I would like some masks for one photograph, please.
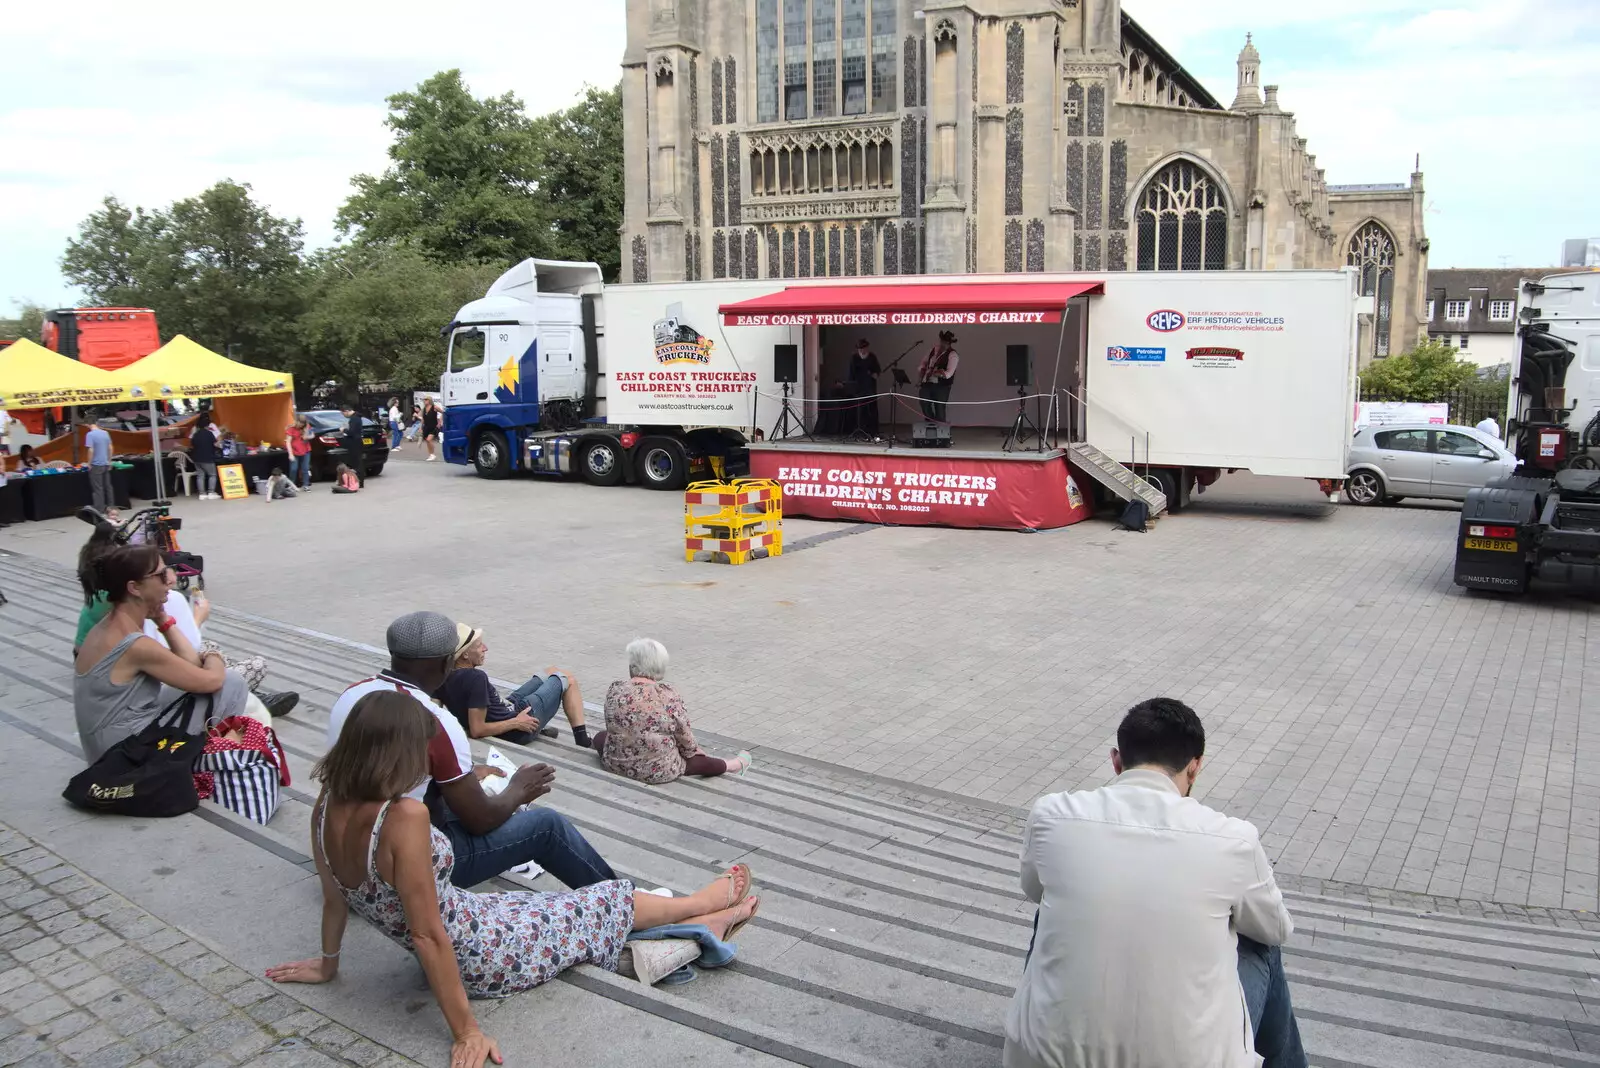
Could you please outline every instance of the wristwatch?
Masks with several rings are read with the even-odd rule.
[[[162,621],[156,623],[158,631],[164,634],[177,625],[176,619],[170,616],[166,616]]]

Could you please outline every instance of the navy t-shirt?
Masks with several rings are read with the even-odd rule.
[[[515,714],[483,670],[476,668],[460,668],[452,670],[436,696],[464,727],[469,727],[468,708],[487,708],[486,720],[491,722],[511,718]]]
[[[217,459],[215,432],[209,427],[203,427],[192,431],[190,438],[191,459],[198,463],[215,463]]]

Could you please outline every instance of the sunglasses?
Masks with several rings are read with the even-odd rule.
[[[170,565],[163,565],[144,576],[145,579],[157,577],[165,578],[168,573],[174,572],[174,568]]]

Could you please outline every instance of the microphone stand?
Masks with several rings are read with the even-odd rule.
[[[923,343],[923,339],[918,339],[909,346],[886,367],[879,373],[890,373],[893,387],[891,402],[891,421],[888,448],[899,444],[897,433],[897,401],[900,395],[899,388],[902,381],[909,385],[909,377],[902,371],[896,370],[901,361],[912,351],[916,349]]]

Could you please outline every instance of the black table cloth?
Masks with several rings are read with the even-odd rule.
[[[21,480],[23,511],[27,520],[36,521],[72,516],[83,506],[93,503],[88,472],[84,470],[72,470],[50,475],[29,477]]]

